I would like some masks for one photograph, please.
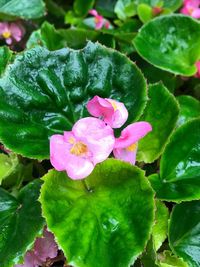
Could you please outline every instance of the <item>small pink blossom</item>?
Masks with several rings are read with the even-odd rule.
[[[160,14],[163,10],[163,8],[161,7],[156,6],[152,8],[153,15],[156,16]]]
[[[57,256],[58,248],[56,243],[55,243],[53,234],[50,232],[45,228],[43,232],[43,237],[41,237],[37,238],[34,244],[33,250],[29,250],[26,254],[24,259],[24,263],[22,264],[15,265],[14,267],[36,267],[43,266],[47,259],[52,259],[56,257]]]
[[[20,23],[16,23],[10,22],[12,23],[4,22],[0,22],[0,38],[5,40],[8,45],[11,45],[15,40],[15,42],[19,42],[22,38],[24,34],[24,29]]]
[[[117,158],[126,161],[134,165],[136,160],[137,144],[138,141],[142,138],[149,132],[153,129],[152,128],[151,125],[147,122],[137,122],[127,126],[121,133],[121,137],[117,138],[116,139],[114,148],[113,153],[116,159]]]
[[[68,175],[71,179],[82,179],[89,175],[93,170],[96,164],[105,160],[109,155],[112,151],[114,146],[115,140],[112,128],[101,120],[94,118],[87,117],[79,120],[75,124],[72,129],[72,131],[64,132],[64,135],[55,135],[51,136],[50,143],[50,160],[55,169],[59,171],[66,171]]]
[[[98,13],[95,9],[93,9],[89,11],[89,15],[90,14],[94,16],[95,24],[95,28],[98,29],[102,29],[100,28],[104,27],[108,29],[110,27],[110,23],[106,20],[105,21],[104,17],[99,14]]]
[[[180,12],[183,14],[191,16],[194,18],[199,19],[200,17],[200,0],[185,0],[183,6],[183,7]]]
[[[113,128],[120,128],[126,121],[128,117],[128,112],[124,104],[115,100],[107,98],[102,98],[98,96],[96,96],[90,100],[87,105],[88,112],[93,116],[103,118],[104,122],[111,126]]]
[[[200,78],[200,61],[196,62],[197,71],[195,75],[193,75],[197,78]]]

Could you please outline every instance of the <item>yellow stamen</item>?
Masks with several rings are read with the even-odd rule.
[[[127,147],[126,150],[130,152],[132,152],[136,150],[137,149],[137,145],[138,144],[134,143],[133,144]]]
[[[114,109],[115,112],[118,108],[117,105],[115,101],[110,100],[110,102],[112,106]]]
[[[74,143],[74,144],[70,150],[71,154],[73,154],[77,156],[80,156],[86,154],[88,151],[87,145],[83,144],[85,143],[79,142],[78,142]]]
[[[75,142],[75,138],[71,137],[70,137],[68,141],[70,144],[74,144]]]
[[[10,38],[11,36],[11,32],[9,31],[4,31],[2,34],[2,36],[6,39]]]

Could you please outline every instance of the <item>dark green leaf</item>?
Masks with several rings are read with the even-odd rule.
[[[155,223],[153,227],[152,236],[152,240],[156,251],[160,248],[162,244],[165,240],[167,236],[169,212],[165,204],[158,200],[156,200],[156,208],[155,219]]]
[[[89,10],[92,9],[93,6],[95,1],[93,0],[75,0],[73,6],[75,11],[78,16],[83,16],[87,15]]]
[[[4,72],[5,70],[7,65],[10,61],[12,57],[12,51],[6,46],[2,46],[4,47],[0,47],[0,77]]]
[[[184,259],[188,263],[190,267],[200,267],[200,247],[199,243],[200,237],[200,201],[191,201],[193,202],[183,203],[175,206],[172,213],[169,226],[169,242],[172,249],[176,254]]]
[[[45,12],[45,6],[43,1],[41,0],[0,0],[0,18],[7,19],[14,19],[18,18],[27,19],[35,19],[44,16]]]
[[[163,199],[169,201],[173,201],[177,202],[185,200],[194,200],[200,198],[200,161],[199,163],[200,155],[200,119],[195,119],[186,123],[176,130],[171,137],[170,141],[165,150],[162,156],[160,166],[160,174],[155,174],[149,177],[151,183],[153,187],[156,192],[158,198]]]
[[[57,242],[64,252],[68,260],[69,265],[84,267],[108,267],[112,266],[119,267],[127,267],[134,262],[137,256],[142,252],[149,237],[153,223],[154,205],[153,196],[153,192],[144,176],[143,171],[127,163],[112,159],[110,159],[96,166],[92,174],[84,180],[80,181],[74,181],[69,179],[64,172],[50,171],[44,178],[44,184],[42,187],[40,201],[42,205],[43,214],[47,221],[48,228],[55,234]]]
[[[90,43],[82,50],[63,49],[53,52],[41,47],[36,47],[17,56],[14,62],[7,70],[4,76],[0,81],[0,138],[5,145],[12,150],[25,156],[40,159],[49,158],[49,139],[51,135],[58,133],[63,133],[64,130],[71,130],[72,125],[79,119],[88,115],[86,108],[86,103],[95,95],[112,98],[124,102],[129,112],[129,119],[127,123],[138,119],[143,111],[146,100],[146,84],[143,76],[135,64],[123,55],[116,51],[104,47],[99,44]]]
[[[36,237],[42,230],[44,224],[44,220],[41,216],[41,209],[39,201],[38,203],[39,192],[42,181],[36,180],[29,184],[21,190],[17,198],[16,198],[11,195],[6,191],[0,188],[0,267],[12,267],[20,261],[23,257],[25,253],[32,245]]]
[[[159,157],[163,150],[176,124],[178,116],[179,110],[178,105],[174,96],[160,83],[149,86],[149,100],[146,107],[145,111],[140,120],[149,122],[152,126],[153,130],[149,134],[139,141],[139,149],[137,157],[139,161],[143,161],[147,163],[152,162]]]
[[[179,101],[180,108],[180,112],[179,117],[177,122],[177,126],[179,126],[192,119],[200,116],[200,101],[190,96],[184,95],[177,97],[178,103]]]
[[[141,56],[149,62],[154,65],[160,68],[176,74],[179,74],[187,76],[193,76],[196,72],[196,67],[195,62],[199,59],[200,55],[200,24],[195,20],[188,16],[178,15],[171,15],[167,16],[163,16],[156,18],[143,26],[136,37],[134,41],[136,49]]]

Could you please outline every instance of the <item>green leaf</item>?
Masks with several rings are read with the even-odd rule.
[[[152,9],[149,5],[145,4],[141,3],[143,4],[139,4],[137,8],[137,12],[140,20],[144,23],[145,23],[152,19],[153,16]]]
[[[182,95],[178,97],[177,96],[178,103],[179,101],[180,108],[180,112],[179,117],[177,122],[177,126],[180,126],[186,122],[194,118],[196,118],[200,116],[200,101],[190,96],[186,95]]]
[[[14,173],[19,163],[17,156],[11,155],[0,154],[0,184],[3,182],[1,181],[5,179]]]
[[[27,250],[30,249],[36,237],[42,230],[44,224],[44,220],[41,216],[41,209],[40,204],[38,201],[40,187],[42,181],[36,180],[29,184],[22,189],[19,194],[17,198],[16,198],[11,195],[6,191],[0,188],[0,250],[0,267],[11,267],[19,262],[22,258]]]
[[[193,201],[191,202],[183,203],[176,205],[172,212],[169,227],[169,242],[172,249],[177,255],[181,257],[192,267],[200,267],[200,247],[199,243],[200,237],[200,201]]]
[[[30,0],[32,1],[24,0],[0,0],[0,18],[9,20],[7,19],[15,20],[16,18],[29,19],[35,19],[41,17],[45,15],[45,6],[43,1],[41,0]]]
[[[142,252],[147,241],[150,235],[153,223],[154,206],[153,193],[148,181],[140,169],[127,163],[112,159],[110,159],[96,166],[92,174],[84,180],[80,181],[74,181],[69,179],[64,172],[50,171],[44,178],[44,184],[42,187],[40,201],[42,205],[43,216],[46,218],[48,227],[55,235],[58,243],[68,260],[69,265],[81,267],[108,267],[112,266],[119,267],[127,267],[134,262],[138,255]]]
[[[63,48],[67,46],[71,48],[78,49],[82,48],[86,45],[88,40],[93,40],[93,41],[97,40],[100,33],[96,31],[91,30],[79,29],[64,29],[56,30],[55,27],[47,22],[44,22],[39,30],[36,31],[32,33],[26,45],[28,49],[30,49],[38,45],[43,46],[52,51]]]
[[[159,262],[157,262],[158,266],[161,267],[188,267],[188,264],[184,262],[181,258],[179,258],[174,255],[173,255],[171,251],[167,251],[168,250],[164,251],[165,252],[159,254],[158,256],[159,260]]]
[[[195,62],[199,59],[200,55],[200,25],[198,21],[188,16],[178,15],[169,15],[155,18],[148,23],[143,26],[134,40],[135,47],[138,53],[146,60],[152,64],[162,69],[176,74],[180,74],[186,76],[193,76],[196,72],[196,67]]]
[[[114,12],[114,8],[115,6],[116,0],[108,0],[104,1],[100,0],[97,0],[95,4],[95,7],[96,9],[102,16],[110,18],[114,18],[116,17]]]
[[[49,157],[49,139],[51,135],[58,133],[63,133],[64,130],[71,130],[73,124],[82,117],[89,116],[86,107],[86,103],[95,95],[111,98],[124,102],[129,112],[129,119],[127,123],[138,119],[143,111],[146,100],[146,84],[143,76],[135,64],[123,55],[116,51],[104,47],[97,43],[96,44],[89,42],[87,46],[82,50],[63,49],[53,52],[41,47],[37,47],[21,54],[16,57],[14,63],[10,65],[2,79],[0,79],[0,138],[7,148],[15,152],[31,158],[43,159]]]
[[[137,159],[146,163],[152,162],[159,157],[163,150],[171,134],[174,129],[178,117],[179,109],[175,98],[161,83],[157,83],[149,86],[149,100],[146,107],[145,111],[140,120],[149,122],[152,126],[153,130],[145,137],[139,141],[139,150],[137,155]]]
[[[137,54],[136,56],[135,54],[133,60],[137,62],[137,65],[141,70],[148,82],[149,83],[155,83],[162,82],[167,89],[171,92],[173,93],[176,87],[177,83],[177,77],[173,74],[162,70],[150,64],[146,61],[144,60]]]
[[[119,19],[124,20],[125,20],[129,17],[131,17],[135,15],[136,15],[136,3],[135,5],[134,1],[130,0],[118,0],[115,6],[114,11],[117,15]]]
[[[161,159],[160,168],[160,175],[156,174],[149,177],[151,183],[155,191],[158,198],[163,199],[167,201],[173,201],[177,202],[182,201],[200,199],[200,165],[199,161],[200,157],[200,119],[195,119],[186,123],[176,130],[171,137],[170,141],[166,147]]]
[[[7,64],[11,61],[12,57],[12,55],[13,55],[11,50],[6,46],[2,46],[1,48],[0,46],[0,77],[3,74],[6,68]]]
[[[154,246],[156,251],[160,248],[162,244],[165,240],[167,236],[169,212],[166,206],[161,201],[157,200],[156,201],[156,208],[155,219],[155,223],[153,227],[152,236]]]
[[[92,9],[93,6],[95,1],[93,0],[83,0],[85,1],[79,0],[75,0],[73,6],[75,11],[78,16],[85,16],[87,15],[89,10]]]

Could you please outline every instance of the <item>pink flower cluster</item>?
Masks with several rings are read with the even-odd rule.
[[[56,243],[55,243],[53,234],[50,232],[45,228],[43,232],[43,237],[41,237],[37,238],[34,244],[33,250],[31,250],[27,251],[27,252],[24,259],[24,263],[15,265],[14,267],[36,267],[43,266],[43,265],[47,260],[48,259],[52,259],[56,257],[58,252],[58,248]]]
[[[110,27],[110,23],[106,20],[105,20],[103,16],[102,16],[94,9],[93,9],[89,11],[89,15],[90,14],[94,16],[95,23],[95,27],[96,29],[100,29],[104,27],[107,29]]]
[[[200,0],[184,0],[183,7],[180,12],[183,14],[191,16],[194,18],[199,19],[200,17]]]
[[[59,171],[66,171],[69,177],[73,179],[82,179],[89,175],[93,170],[96,164],[101,162],[108,158],[113,150],[114,157],[128,162],[135,165],[137,146],[137,142],[149,132],[153,129],[148,122],[138,122],[130,124],[121,132],[121,136],[119,138],[115,138],[113,128],[120,128],[126,121],[128,117],[128,112],[124,104],[112,99],[103,98],[96,96],[88,102],[87,107],[89,113],[96,118],[91,117],[83,118],[76,122],[71,131],[66,132],[62,135],[57,134],[50,137],[50,160],[55,169]]]
[[[5,39],[5,42],[9,45],[10,45],[14,42],[20,42],[24,34],[24,29],[20,23],[16,23],[0,22],[0,37],[1,39]]]

